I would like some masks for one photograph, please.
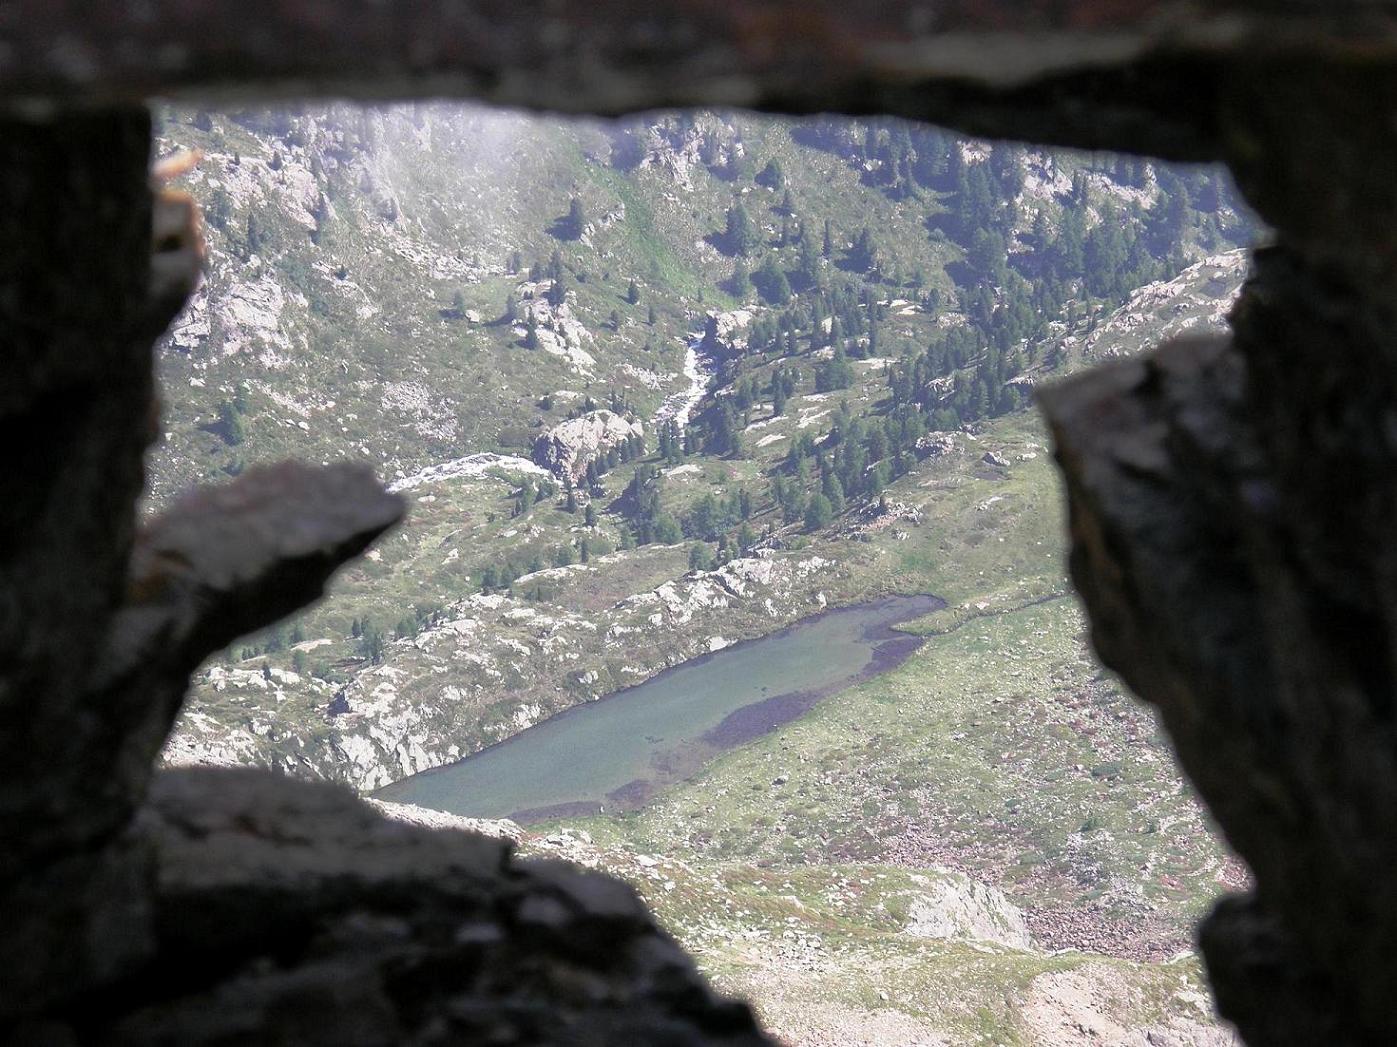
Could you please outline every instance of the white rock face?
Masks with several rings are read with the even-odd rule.
[[[448,440],[456,435],[458,424],[449,402],[418,382],[405,381],[388,383],[384,388],[381,399],[382,406],[385,410],[405,416],[421,436],[441,440]]]
[[[645,430],[639,421],[630,421],[608,409],[591,412],[565,422],[539,437],[534,445],[534,458],[537,463],[562,478],[581,479],[589,463],[608,450],[624,443],[633,435],[643,436]]]
[[[547,300],[546,293],[551,287],[548,283],[525,282],[518,285],[516,291],[525,301],[525,315],[532,318],[538,347],[546,352],[566,359],[577,373],[590,378],[594,373],[596,360],[583,346],[594,341],[594,336],[576,317],[566,300],[555,307]],[[528,334],[527,324],[518,324],[513,329],[516,336],[522,339]]]
[[[1131,985],[1118,969],[1104,963],[1093,963],[1069,970],[1047,972],[1034,978],[1019,1009],[1030,1041],[1039,1047],[1071,1047],[1084,1043],[1112,1044],[1121,1047],[1242,1047],[1235,1032],[1217,1025],[1205,999],[1199,997],[1197,1020],[1179,1017],[1141,1029],[1137,1017],[1147,1004],[1140,987]],[[1185,997],[1182,991],[1175,998]]]
[[[744,333],[754,318],[754,311],[747,309],[737,309],[724,312],[716,312],[710,313],[706,322],[703,343],[704,351],[721,356],[730,356],[739,354],[746,349],[747,343]]]
[[[392,820],[416,826],[438,830],[445,829],[472,832],[491,837],[511,840],[517,843],[523,838],[523,831],[517,823],[506,819],[499,820],[470,818],[408,804],[403,804],[370,799],[364,801]]]
[[[968,939],[995,943],[1018,949],[1032,949],[1032,940],[1022,913],[998,889],[973,880],[961,873],[945,871],[932,878],[919,876],[913,878],[926,889],[911,899],[903,932],[913,937],[939,939]]]
[[[682,122],[671,119],[661,121],[634,132],[640,136],[636,144],[641,152],[635,162],[638,168],[662,170],[679,189],[690,192],[695,188],[690,173],[705,166],[723,167],[735,156],[742,156],[745,151],[743,143],[733,135],[722,119],[712,114],[702,114],[696,119]],[[705,162],[705,141],[711,150]]]
[[[548,470],[521,457],[482,452],[428,467],[393,482],[388,489],[395,493],[414,489],[418,487],[456,478],[478,478],[496,472],[507,474],[523,474],[539,476],[551,475]]]
[[[937,457],[954,452],[958,446],[958,434],[949,432],[935,431],[925,435],[919,439],[916,445],[918,450],[926,453],[931,456]]]
[[[1060,336],[1051,352],[1073,350],[1086,361],[1133,355],[1163,340],[1191,333],[1221,332],[1227,330],[1227,319],[1249,269],[1249,257],[1246,251],[1236,250],[1212,256],[1189,266],[1172,279],[1148,284],[1134,291],[1126,303],[1084,332],[1080,330]],[[1032,382],[1032,373],[1015,378],[1014,382]]]

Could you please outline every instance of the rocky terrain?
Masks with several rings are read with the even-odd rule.
[[[328,600],[290,622],[236,642],[205,665],[165,757],[169,763],[256,764],[368,790],[456,759],[670,666],[831,607],[895,592],[937,593],[950,605],[918,626],[934,638],[910,663],[725,758],[635,815],[508,834],[530,850],[608,869],[629,878],[721,987],[752,996],[770,1028],[797,1043],[1117,1043],[1222,1044],[1228,1035],[1210,1024],[1187,929],[1216,888],[1243,875],[1213,839],[1152,725],[1085,657],[1079,622],[1064,599],[1059,510],[1042,434],[1019,406],[1035,384],[1183,330],[1220,328],[1245,272],[1246,221],[1208,175],[953,139],[946,160],[1017,185],[1002,206],[1010,270],[994,290],[974,268],[991,263],[953,224],[968,189],[907,192],[872,129],[850,122],[785,123],[729,114],[693,114],[618,126],[560,123],[444,106],[297,113],[168,111],[162,145],[203,151],[189,184],[208,218],[206,282],[162,348],[166,435],[153,460],[153,507],[194,479],[227,477],[279,455],[369,461],[410,504],[406,522],[339,578]],[[989,369],[984,333],[1001,331],[1048,241],[1067,221],[1149,223],[1185,178],[1184,198],[1214,194],[1151,265],[1162,277],[1132,288],[1072,284],[1061,306]],[[888,391],[927,347],[960,338],[928,381],[923,430],[901,473],[822,520],[785,511],[774,492],[801,454],[831,455],[851,422],[889,418]],[[754,263],[765,251],[790,272],[813,263],[818,283],[778,306]],[[652,468],[657,511],[677,532],[640,542],[632,476]],[[737,206],[757,229],[750,269],[723,229]],[[840,340],[842,321],[810,298],[877,316],[876,326]],[[878,230],[877,266],[859,270],[862,227]],[[736,451],[705,448],[723,417],[732,418]],[[747,498],[749,515],[715,528],[702,521]],[[416,812],[420,824],[456,824],[446,815]],[[992,376],[994,404],[975,406]]]
[[[558,527],[591,535],[596,548],[605,548],[604,529],[581,529],[569,517],[519,525],[506,508],[518,482],[595,455],[606,423],[590,424],[587,414],[557,427],[534,448],[537,461],[485,451],[425,467],[392,483],[415,507],[406,528],[340,583],[352,591],[404,590],[414,634],[386,640],[380,664],[344,664],[344,652],[359,653],[332,618],[319,634],[307,623],[300,639],[270,657],[210,666],[199,679],[198,700],[168,748],[174,762],[269,763],[295,773],[340,779],[366,790],[449,761],[576,703],[643,680],[657,671],[722,644],[763,633],[834,602],[876,594],[894,584],[887,571],[868,564],[877,551],[925,532],[926,508],[916,494],[920,480],[904,486],[888,512],[869,511],[840,522],[833,546],[792,550],[773,545],[710,572],[685,572],[685,546],[655,546],[613,551],[584,563],[542,568],[517,578],[514,590],[431,602],[431,615],[419,623],[414,605],[449,597],[462,569],[474,561],[470,545],[518,539]],[[1146,288],[1081,336],[1081,345],[1099,345],[1102,331],[1131,331],[1141,345],[1159,325],[1218,326],[1244,273],[1241,252],[1195,264],[1166,286]],[[754,452],[775,457],[800,433],[826,431],[832,412],[829,394],[806,394],[787,416],[749,425]],[[668,469],[670,485],[686,495],[717,479],[719,492],[732,485],[733,466],[695,462]],[[933,433],[925,442],[930,463],[994,442],[971,433]],[[865,362],[867,398],[874,398],[881,375]],[[978,512],[991,514],[1003,497],[990,494]],[[1059,341],[1074,358],[1081,351],[1070,334]],[[640,426],[599,411],[628,433]],[[1042,442],[1018,455],[1043,457]],[[547,590],[540,602],[530,585]]]

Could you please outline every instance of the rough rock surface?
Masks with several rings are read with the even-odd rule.
[[[134,15],[121,6],[89,12],[81,19],[59,14],[44,0],[22,0],[5,26],[10,45],[0,62],[0,89],[14,106],[38,96],[89,102],[240,88],[245,93],[378,97],[410,95],[461,96],[567,112],[615,113],[680,106],[743,106],[794,112],[880,112],[959,125],[972,133],[1146,152],[1193,160],[1218,158],[1219,110],[1247,80],[1230,74],[1230,62],[1288,60],[1298,51],[1355,59],[1394,39],[1390,10],[1367,0],[1294,0],[1280,5],[1253,0],[1069,0],[1025,6],[1005,0],[960,0],[930,7],[919,0],[888,0],[873,7],[830,0],[749,0],[667,5],[640,16],[627,0],[549,5],[423,0],[409,9],[368,0],[346,0],[329,16],[315,3],[258,2],[255,32],[249,32],[247,8],[178,0],[150,0]],[[65,47],[51,46],[62,29]]]
[[[1250,897],[1226,899],[1203,927],[1201,939],[1221,1008],[1254,1044],[1393,1042],[1397,1035],[1390,989],[1390,943],[1397,934],[1397,891],[1387,876],[1397,832],[1397,756],[1391,743],[1394,576],[1381,536],[1393,512],[1394,439],[1386,425],[1397,391],[1387,344],[1392,312],[1386,253],[1355,245],[1342,264],[1332,257],[1333,245],[1285,234],[1294,210],[1276,209],[1281,243],[1262,252],[1233,317],[1235,336],[1176,340],[1150,357],[1093,371],[1043,395],[1070,493],[1074,578],[1092,614],[1094,641],[1101,656],[1161,711],[1192,778],[1257,881]]]
[[[1085,1043],[1109,1044],[1113,1047],[1237,1047],[1236,1034],[1206,1023],[1207,1001],[1198,994],[1199,1022],[1180,1018],[1142,1028],[1128,1016],[1127,1005],[1137,1003],[1138,990],[1132,988],[1107,964],[1095,964],[1076,969],[1038,975],[1029,984],[1024,1005],[1025,1024],[1035,1047],[1070,1047]]]
[[[460,831],[433,831],[385,819],[344,790],[245,770],[201,768],[159,774],[131,835],[152,853],[155,886],[150,902],[155,952],[150,968],[119,991],[94,997],[77,1018],[37,1021],[16,1031],[17,1043],[39,1036],[116,1044],[175,1045],[260,1042],[573,1044],[763,1042],[745,1005],[718,1001],[702,989],[688,957],[658,929],[632,890],[615,880],[556,860],[516,861],[508,841]]]
[[[946,5],[728,2],[636,12],[630,3],[384,5],[378,2],[217,4],[164,0],[91,9],[20,0],[0,23],[0,84],[8,119],[0,143],[0,327],[7,338],[0,427],[8,439],[0,517],[0,706],[7,757],[0,786],[1,1022],[15,1042],[212,1042],[281,1041],[716,1042],[756,1038],[745,1009],[713,1002],[621,886],[551,866],[511,872],[500,844],[385,829],[337,794],[262,778],[166,777],[143,808],[150,767],[185,662],[224,636],[196,594],[209,592],[235,623],[266,622],[289,609],[273,582],[284,552],[298,590],[391,521],[387,501],[363,517],[311,500],[302,518],[252,514],[248,552],[132,563],[142,458],[154,417],[150,343],[192,287],[196,257],[177,199],[153,206],[145,176],[150,121],[135,105],[151,94],[224,90],[471,94],[501,102],[610,112],[687,103],[870,111],[942,120],[974,133],[1229,162],[1248,198],[1277,230],[1234,314],[1235,337],[1181,341],[1144,360],[1110,365],[1043,396],[1070,491],[1075,575],[1103,658],[1160,709],[1186,768],[1256,877],[1252,895],[1222,902],[1201,935],[1220,1006],[1253,1045],[1396,1043],[1397,749],[1393,739],[1397,569],[1389,538],[1397,507],[1397,368],[1390,345],[1397,304],[1392,118],[1397,106],[1397,24],[1388,5],[1358,0],[1018,4],[971,0]],[[152,681],[124,642],[130,635],[174,652]]]
[[[144,451],[157,430],[152,343],[194,287],[200,256],[197,216],[185,198],[151,192],[149,115],[137,109],[5,123],[0,144],[0,325],[7,331],[0,427],[8,438],[0,528],[0,712],[7,758],[0,784],[0,964],[0,1043],[70,1043],[767,1043],[745,1005],[715,999],[679,948],[659,931],[632,892],[618,882],[557,863],[513,864],[507,841],[391,822],[336,787],[300,785],[264,772],[209,769],[151,774],[194,669],[210,652],[317,599],[328,577],[398,519],[404,506],[360,466],[285,465],[251,470],[226,486],[196,490],[138,527]]]
[[[559,425],[537,438],[534,447],[534,460],[562,478],[575,482],[583,477],[589,463],[613,448],[618,447],[633,435],[644,435],[644,429],[640,421],[630,420],[612,411],[603,409],[589,412]]]

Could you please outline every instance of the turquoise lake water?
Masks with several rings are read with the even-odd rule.
[[[774,634],[685,662],[641,684],[570,709],[455,764],[418,774],[378,790],[376,798],[476,817],[513,817],[524,821],[640,806],[657,790],[693,775],[717,754],[787,723],[853,684],[901,663],[922,640],[890,627],[945,606],[937,597],[895,597],[823,613]]]

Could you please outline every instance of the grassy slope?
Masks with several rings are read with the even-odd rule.
[[[940,593],[951,606],[919,624],[932,639],[902,668],[836,698],[780,734],[735,751],[640,814],[585,824],[604,849],[597,860],[632,878],[722,985],[754,995],[771,1024],[806,1042],[852,1042],[867,1027],[883,1042],[1033,1043],[1045,977],[1084,971],[1134,1028],[1198,1011],[1193,963],[1157,966],[922,939],[908,935],[902,907],[911,877],[945,864],[1001,886],[1028,911],[1039,942],[1120,952],[1139,928],[1156,955],[1176,948],[1221,876],[1232,875],[1147,717],[1092,666],[1062,574],[1059,499],[1037,423],[1023,414],[1002,419],[897,482],[888,497],[919,509],[922,520],[865,530],[843,522],[780,556],[793,563],[820,556],[819,574],[789,585],[775,621],[890,591]],[[382,119],[368,164],[332,167],[322,180],[334,207],[315,246],[273,198],[236,203],[229,230],[211,232],[214,292],[227,294],[240,225],[255,210],[266,227],[263,269],[306,301],[282,310],[289,359],[267,365],[254,343],[230,350],[217,328],[203,350],[165,354],[169,439],[157,458],[157,500],[181,483],[264,457],[360,455],[391,474],[476,450],[517,450],[572,402],[560,395],[551,413],[535,406],[542,393],[587,389],[587,379],[556,358],[523,350],[508,328],[441,317],[456,291],[489,321],[521,278],[501,272],[507,251],[543,259],[557,246],[566,260],[576,316],[595,334],[596,394],[619,385],[645,415],[667,391],[626,377],[625,364],[675,377],[694,309],[735,304],[718,287],[732,265],[704,241],[737,196],[774,232],[777,194],[691,169],[691,190],[654,168],[625,175],[603,163],[604,136],[585,124],[542,129],[515,117],[461,123],[430,112]],[[417,605],[456,606],[472,590],[472,571],[508,550],[549,548],[578,536],[579,521],[545,503],[510,521],[511,481],[488,477],[414,490],[412,522],[339,580],[333,597],[301,621],[308,639],[329,641],[302,654],[326,680],[291,679],[292,651],[256,659],[241,686],[199,685],[191,709],[217,733],[237,724],[262,739],[246,759],[294,762],[336,733],[322,713],[335,689],[360,674],[349,622],[364,615],[389,626]],[[683,574],[683,546],[615,556],[552,580],[541,600],[512,599],[484,636],[443,655],[401,640],[369,687],[396,679],[410,702],[439,701],[443,684],[481,678],[466,656],[507,640],[532,648],[529,656],[490,663],[501,678],[455,702],[451,743],[466,750],[516,728],[519,708],[558,709],[693,654],[708,635],[755,636],[775,624],[760,605],[714,608],[663,624],[642,653],[622,639],[609,647],[567,621],[553,632],[515,611],[599,619],[625,599]],[[934,194],[910,209],[863,185],[844,159],[798,145],[779,123],[741,117],[732,124],[759,161],[779,157],[809,229],[830,218],[844,237],[869,223],[890,263],[943,285],[959,250],[927,236],[922,220],[942,207]],[[667,481],[666,499],[676,509],[742,482],[758,490],[802,424],[817,437],[828,428],[833,399],[813,397],[807,380],[780,420],[755,411],[743,461],[708,461]],[[203,133],[185,118],[171,139],[207,148],[209,178],[238,179],[228,166],[264,166],[273,140],[220,119]],[[251,394],[247,443],[235,448],[198,427],[242,384]],[[556,243],[545,231],[575,193],[592,217],[625,214],[581,243]],[[386,402],[384,390],[401,382],[424,387],[447,428],[431,436],[412,410]],[[934,318],[912,313],[886,325],[883,352],[923,346]],[[860,362],[850,404],[866,410],[882,396],[880,365]],[[406,221],[386,227],[362,181],[392,190]],[[573,644],[563,672],[546,641],[556,634]],[[604,548],[617,532],[605,515],[589,538]],[[310,168],[310,151],[284,146],[291,167]],[[643,287],[640,307],[622,300],[632,276]],[[280,674],[271,689],[256,685],[264,661]],[[1008,468],[983,463],[986,450],[1008,458]],[[367,300],[382,310],[365,319],[355,311]],[[612,309],[623,318],[619,331],[604,330]],[[653,330],[643,320],[652,301],[660,316]],[[614,620],[639,628],[645,614]]]
[[[560,415],[587,381],[555,356],[524,350],[507,327],[440,317],[454,290],[488,319],[522,277],[502,274],[507,245],[516,243],[526,262],[558,248],[568,261],[573,311],[596,337],[585,343],[607,385],[622,386],[644,415],[666,391],[632,382],[636,367],[672,375],[701,290],[713,304],[731,264],[704,241],[736,197],[775,232],[777,192],[716,177],[698,165],[679,176],[653,167],[625,174],[604,163],[604,136],[588,125],[543,126],[514,117],[460,118],[429,111],[420,130],[407,115],[390,113],[354,157],[318,177],[333,205],[315,245],[277,195],[212,230],[211,291],[231,296],[240,221],[262,214],[266,267],[307,297],[307,310],[284,309],[284,328],[305,347],[275,367],[250,358],[256,347],[231,350],[216,321],[209,343],[191,352],[166,352],[171,434],[156,463],[157,488],[166,490],[195,469],[292,453],[324,459],[350,450],[391,472],[481,449],[521,450],[531,434]],[[730,640],[754,636],[821,607],[894,591],[935,591],[953,602],[947,620],[977,612],[967,601],[998,608],[1062,589],[1053,524],[1021,507],[1046,503],[1046,474],[979,464],[984,450],[1043,458],[1042,438],[1024,418],[1002,420],[983,442],[964,437],[955,455],[923,462],[889,494],[920,509],[926,523],[868,531],[845,541],[846,520],[812,541],[796,535],[781,562],[827,561],[817,573],[785,574],[760,598],[668,616],[641,649],[609,631],[647,627],[651,612],[620,603],[684,573],[684,547],[605,555],[618,544],[618,519],[604,512],[594,529],[544,501],[512,520],[512,475],[443,482],[413,490],[410,523],[337,580],[331,598],[299,619],[310,648],[241,656],[236,644],[224,665],[242,674],[198,681],[187,721],[216,749],[231,731],[239,737],[235,756],[307,773],[381,782],[344,769],[344,736],[363,727],[324,716],[333,695],[348,685],[355,710],[374,694],[397,706],[378,720],[377,765],[388,759],[401,775],[489,743],[549,713],[628,684],[701,651],[715,632]],[[707,127],[741,139],[755,157],[781,159],[800,218],[815,230],[830,216],[839,237],[873,217],[892,268],[921,265],[939,282],[956,248],[927,236],[922,219],[942,206],[934,193],[910,207],[862,184],[847,160],[797,143],[787,125],[741,117],[726,124],[705,117]],[[665,502],[679,516],[702,495],[744,486],[758,497],[758,530],[776,515],[763,507],[766,484],[798,432],[823,437],[842,398],[858,413],[876,410],[886,391],[882,361],[856,361],[856,386],[838,396],[813,394],[816,352],[795,357],[804,379],[782,418],[760,405],[752,412],[741,460],[694,459],[665,483]],[[210,176],[194,188],[206,196],[243,183],[252,167],[274,181],[334,158],[324,126],[304,148],[221,119],[210,133],[182,123],[177,134],[209,149]],[[594,555],[590,566],[516,589],[505,607],[487,616],[466,602],[482,565],[537,553],[546,564],[557,548],[586,538]],[[368,673],[351,626],[363,618],[388,631],[421,609],[482,623],[487,632],[452,644],[390,643],[382,672]],[[896,304],[882,330],[879,351],[891,357],[924,346],[940,318]],[[233,448],[195,424],[239,385],[251,390],[246,443]],[[424,423],[385,403],[399,386],[413,386],[461,422],[455,437],[423,436]],[[545,231],[575,193],[598,223],[585,242],[558,243]],[[385,226],[364,183],[396,188],[402,222]],[[428,251],[435,267],[459,263],[466,275],[438,280],[405,262],[403,251]],[[641,305],[622,302],[627,272],[643,285]],[[382,303],[382,312],[360,322],[346,311],[365,302]],[[622,468],[607,478],[606,504],[629,475]],[[488,161],[476,159],[482,137],[499,150]],[[1154,329],[1162,319],[1150,313],[1130,333]],[[282,172],[259,160],[286,151]],[[534,403],[545,391],[556,394],[551,412]],[[764,383],[774,362],[746,372]],[[618,332],[605,328],[612,309],[623,317]],[[643,322],[651,302],[658,304],[655,328]],[[352,293],[332,270],[344,265]],[[1068,363],[1088,354],[1074,345]]]
[[[1086,650],[1081,616],[1062,579],[1059,495],[1036,422],[1020,415],[992,425],[972,451],[944,459],[896,492],[926,506],[919,539],[858,548],[861,577],[948,595],[951,606],[913,625],[930,639],[905,665],[826,702],[795,724],[728,754],[639,813],[569,822],[564,832],[586,831],[607,856],[603,863],[630,877],[721,986],[754,998],[769,1023],[801,1043],[866,1042],[1041,1043],[1062,1006],[1053,977],[1092,987],[1078,1019],[1114,1014],[1127,1030],[1174,1021],[1204,1044],[1209,1033],[1195,962],[1157,963],[1188,949],[1193,923],[1219,889],[1241,875],[1212,833],[1149,714],[1101,674]],[[1070,950],[1057,955],[908,937],[898,905],[884,896],[930,867],[954,868],[999,887],[1022,909],[1040,948]],[[634,862],[635,854],[664,855],[675,867],[666,878]],[[981,449],[993,448],[1012,460],[1008,470],[984,468]]]
[[[1100,671],[1087,654],[1081,616],[1061,577],[1059,493],[1044,455],[1000,469],[986,469],[969,454],[941,465],[941,475],[912,481],[930,520],[919,527],[941,533],[929,541],[893,542],[861,550],[860,575],[948,596],[950,607],[913,625],[930,639],[905,665],[823,704],[800,722],[723,757],[700,777],[642,812],[588,825],[596,835],[658,850],[701,849],[712,858],[803,863],[834,855],[863,860],[953,860],[992,870],[1028,905],[1096,900],[1130,908],[1114,889],[1146,868],[1142,900],[1170,912],[1176,931],[1187,924],[1218,880],[1221,860],[1151,718]],[[1011,453],[1039,434],[1029,418],[1017,417],[992,428],[981,444]],[[1085,869],[1100,865],[1098,883],[1087,882]]]
[[[942,870],[844,862],[775,867],[709,862],[687,852],[679,855],[596,846],[576,828],[524,841],[525,852],[568,858],[604,868],[633,882],[667,928],[681,940],[720,989],[747,997],[757,1006],[767,1027],[787,1042],[803,1044],[941,1044],[1056,1045],[1082,1042],[1083,1028],[1096,1027],[1110,1044],[1159,1029],[1173,1032],[1183,1044],[1211,1046],[1207,1005],[1197,964],[1191,958],[1151,965],[1075,952],[1030,951],[958,932],[942,938],[917,923],[918,908],[947,886],[965,882]],[[1061,992],[1063,980],[1087,991],[1069,996]]]

